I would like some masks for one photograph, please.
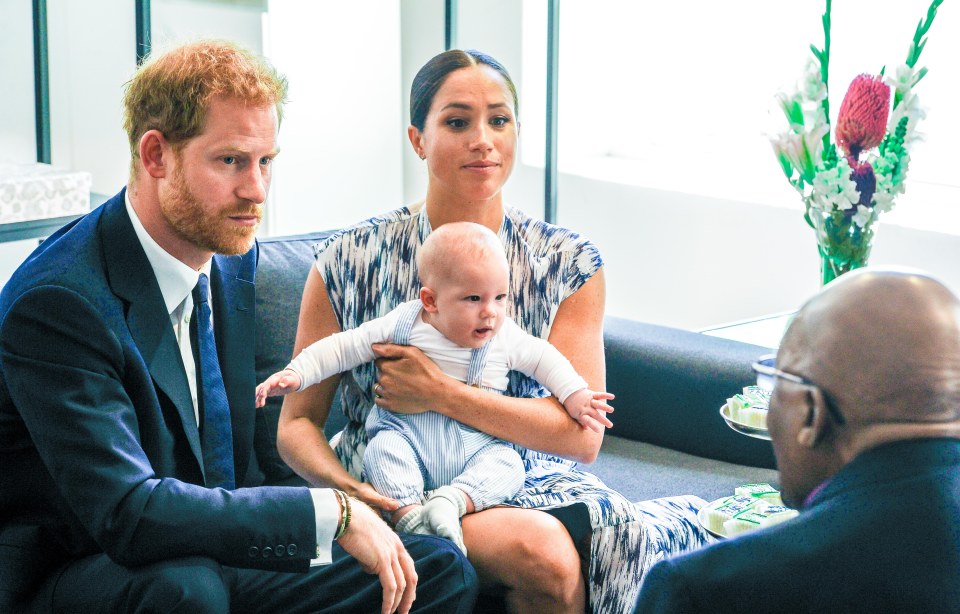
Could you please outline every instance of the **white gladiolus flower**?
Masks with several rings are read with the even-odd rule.
[[[873,216],[873,210],[869,207],[858,205],[856,213],[852,217],[852,221],[862,229],[867,227]]]
[[[832,169],[820,169],[815,176],[813,183],[813,201],[819,209],[828,212],[835,210],[845,211],[854,207],[860,198],[860,194],[854,181],[850,179],[851,169],[845,159],[841,159],[836,167]]]
[[[808,58],[804,70],[801,80],[799,81],[797,89],[802,94],[805,99],[819,103],[827,98],[827,88],[822,79],[819,62],[812,58]]]
[[[892,210],[894,202],[894,195],[886,191],[882,191],[878,188],[873,197],[874,205],[874,209],[879,213],[885,213]]]

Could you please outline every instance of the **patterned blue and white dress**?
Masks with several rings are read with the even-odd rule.
[[[583,503],[588,510],[591,530],[589,571],[587,578],[591,611],[601,613],[632,611],[642,577],[652,564],[667,555],[702,545],[709,539],[696,520],[696,512],[704,502],[696,497],[677,497],[634,504],[602,483],[600,479],[577,468],[576,462],[526,449],[522,453],[526,470],[524,488],[511,505],[548,510]],[[415,255],[432,228],[422,203],[375,217],[333,235],[315,248],[318,267],[342,330],[353,328],[368,320],[384,315],[401,303],[417,298],[420,290]],[[596,246],[574,232],[539,221],[507,206],[499,233],[511,270],[508,315],[530,334],[546,339],[560,303],[582,286],[603,264]],[[364,422],[374,402],[375,365],[370,362],[343,374],[341,381],[341,408],[349,420],[334,449],[346,470],[359,479],[367,438]],[[548,394],[535,380],[511,371],[508,394],[519,397],[542,397]]]

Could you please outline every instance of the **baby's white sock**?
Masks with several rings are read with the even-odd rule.
[[[462,529],[459,519],[466,513],[466,501],[462,492],[457,488],[450,486],[444,486],[433,491],[422,508],[421,521],[429,533],[450,539],[466,554],[466,547],[463,540]]]
[[[450,539],[466,554],[466,548],[464,544],[460,519],[466,513],[466,499],[460,490],[451,486],[444,486],[433,491],[424,504],[409,511],[396,523],[396,530],[400,532],[433,535]]]

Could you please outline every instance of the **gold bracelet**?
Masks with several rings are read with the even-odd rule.
[[[350,524],[351,518],[351,507],[350,496],[345,493],[343,495],[345,504],[343,521],[342,525],[342,529],[339,536],[346,532]]]
[[[340,538],[346,529],[349,516],[349,505],[346,494],[342,491],[335,489],[333,491],[337,499],[341,509],[341,512],[338,527],[334,537],[335,540]]]

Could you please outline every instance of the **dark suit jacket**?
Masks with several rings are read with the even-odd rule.
[[[960,612],[960,441],[939,439],[896,442],[863,453],[834,476],[798,518],[763,531],[720,542],[702,550],[658,563],[645,578],[636,611],[641,612],[810,612]]]
[[[230,566],[305,571],[316,549],[315,516],[307,488],[250,487],[262,483],[253,445],[255,429],[254,323],[256,246],[244,256],[213,258],[211,288],[219,355],[231,409],[237,490],[205,489],[200,439],[183,364],[156,279],[125,209],[123,191],[107,203],[44,241],[11,278],[0,295],[0,598],[29,593],[56,566],[71,559],[102,552],[123,565],[133,566],[188,555],[207,556]]]

